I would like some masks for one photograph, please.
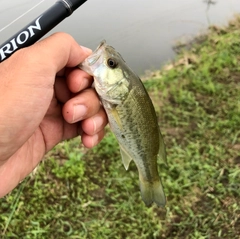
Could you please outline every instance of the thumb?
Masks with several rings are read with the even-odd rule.
[[[13,87],[18,87],[18,85],[31,85],[46,86],[52,88],[55,80],[56,73],[65,67],[75,67],[85,59],[85,58],[93,52],[89,49],[79,45],[69,34],[63,33],[56,33],[36,43],[31,46],[21,49],[15,53],[9,58],[1,64],[5,68],[8,73],[10,80],[8,83],[9,84],[14,78]],[[21,78],[16,78],[17,74],[19,76],[25,76]]]
[[[73,67],[77,65],[84,60],[87,56],[91,54],[92,51],[89,49],[79,45],[73,38],[73,37],[65,33],[56,33],[34,44],[33,46],[29,47],[29,54],[35,57],[35,61],[39,62],[39,64],[49,66],[55,73],[59,71],[66,66],[69,67]]]

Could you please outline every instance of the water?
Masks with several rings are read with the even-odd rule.
[[[153,69],[157,69],[164,63],[170,60],[174,56],[173,45],[180,40],[184,39],[188,39],[200,32],[205,31],[210,24],[216,24],[221,25],[226,24],[228,20],[232,18],[235,13],[240,13],[240,0],[214,0],[215,4],[208,5],[207,1],[199,0],[117,0],[89,0],[48,34],[59,31],[63,31],[70,34],[81,44],[94,49],[102,39],[106,39],[108,43],[112,45],[119,51],[130,66],[141,75],[146,70]],[[1,7],[0,14],[0,29],[35,5],[41,0],[0,0]],[[40,14],[55,3],[55,0],[47,0],[11,26],[0,33],[0,43],[6,40]]]

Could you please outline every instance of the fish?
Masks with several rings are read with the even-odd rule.
[[[158,125],[158,121],[153,104],[143,84],[138,75],[134,73],[126,63],[120,54],[113,47],[108,45],[104,39],[94,52],[81,63],[78,67],[94,77],[94,86],[97,93],[106,112],[111,130],[115,135],[119,145],[122,161],[126,170],[128,170],[130,162],[133,160],[138,170],[140,186],[141,196],[146,206],[151,206],[154,202],[159,206],[164,207],[166,203],[166,199],[160,177],[158,171],[158,166],[157,161],[159,157],[166,162],[166,149],[164,141]]]

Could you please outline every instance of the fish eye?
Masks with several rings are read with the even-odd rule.
[[[109,58],[107,61],[108,66],[113,69],[117,67],[118,64],[115,59]]]

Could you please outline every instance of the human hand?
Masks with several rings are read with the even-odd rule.
[[[71,36],[63,33],[57,33],[27,48],[20,50],[15,53],[8,59],[0,64],[0,76],[1,80],[0,89],[0,100],[1,104],[0,113],[0,197],[4,196],[10,191],[34,169],[41,160],[46,152],[51,149],[62,140],[73,138],[80,134],[85,147],[91,148],[101,141],[104,135],[104,128],[107,123],[107,118],[95,91],[91,88],[92,80],[91,76],[79,69],[73,68],[85,59],[91,52],[91,50],[80,46]]]

